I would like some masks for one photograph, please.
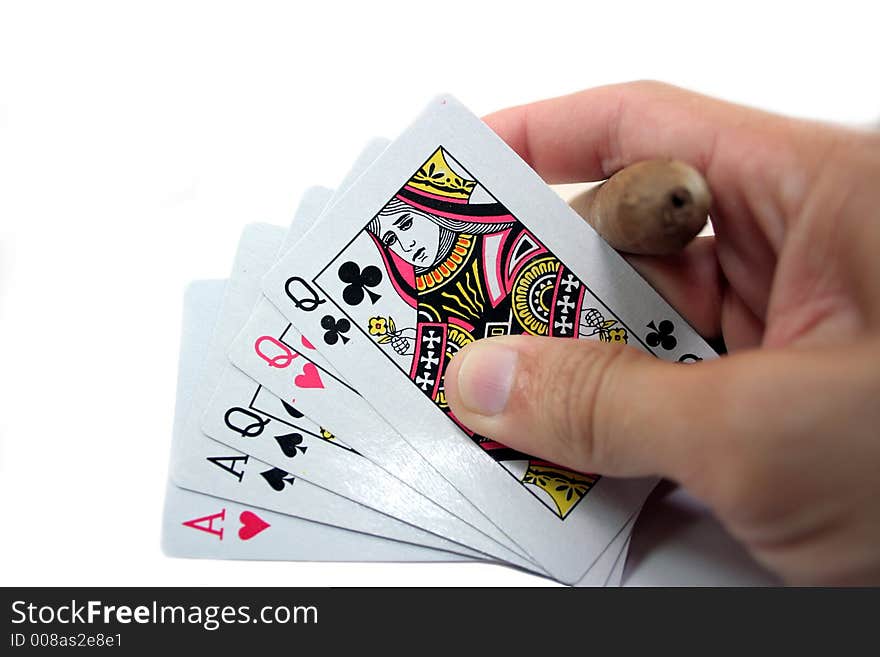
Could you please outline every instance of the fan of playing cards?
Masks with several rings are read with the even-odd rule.
[[[187,291],[171,469],[164,517],[164,548],[171,556],[310,561],[484,561],[507,564],[570,584],[615,585],[620,582],[632,524],[655,481],[614,479],[570,470],[513,450],[460,424],[446,403],[442,374],[460,348],[483,337],[520,334],[624,343],[664,359],[689,363],[716,355],[683,319],[489,128],[453,99],[440,96],[395,142],[372,141],[336,192],[316,187],[306,193],[288,230],[258,223],[245,228],[229,281],[194,282]]]

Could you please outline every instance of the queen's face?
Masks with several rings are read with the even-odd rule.
[[[394,214],[378,217],[380,225],[380,239],[383,244],[407,262],[417,267],[429,267],[434,263],[438,255],[440,239],[440,227],[432,221],[421,215],[406,210],[402,210]]]

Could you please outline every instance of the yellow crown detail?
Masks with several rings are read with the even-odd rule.
[[[549,494],[557,508],[557,514],[563,519],[576,506],[598,480],[596,475],[575,472],[556,466],[537,464],[530,461],[529,466],[522,479],[522,483],[534,485]]]
[[[440,196],[457,199],[468,199],[476,186],[476,181],[464,179],[453,171],[446,161],[442,149],[438,148],[409,181],[410,186],[423,191]]]

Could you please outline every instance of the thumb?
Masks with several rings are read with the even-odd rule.
[[[702,459],[694,452],[711,450],[706,437],[716,434],[704,410],[714,407],[714,361],[688,365],[668,363],[626,346],[591,341],[527,336],[507,336],[480,340],[467,346],[450,361],[445,377],[446,396],[453,414],[469,429],[515,449],[581,471],[617,476],[663,475],[678,478]]]

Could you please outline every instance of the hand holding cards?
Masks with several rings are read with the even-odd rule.
[[[212,388],[190,412],[212,437],[234,446],[242,458],[259,458],[278,471],[272,493],[292,499],[301,483],[326,493],[322,507],[337,510],[322,521],[321,509],[298,507],[277,498],[240,501],[379,537],[421,545],[424,554],[499,560],[570,583],[617,583],[633,521],[654,481],[620,480],[570,470],[513,450],[459,423],[447,404],[443,375],[458,351],[479,338],[521,334],[624,344],[665,359],[686,363],[713,357],[715,352],[640,277],[484,124],[450,97],[441,97],[403,134],[328,203],[309,231],[293,223],[301,238],[281,255],[261,283],[266,300],[259,300],[252,272],[239,273],[249,292],[225,305],[233,316],[213,350],[222,375],[203,383]],[[191,479],[175,482],[194,491],[200,486]],[[235,323],[241,334],[231,342],[227,336]],[[231,364],[221,362],[227,347]]]

